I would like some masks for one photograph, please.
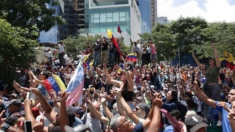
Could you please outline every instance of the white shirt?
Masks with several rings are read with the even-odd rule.
[[[141,44],[137,44],[137,46],[139,50],[140,53],[144,52],[143,51],[142,45]]]
[[[67,53],[66,55],[65,53],[64,58],[66,61],[67,63],[68,58],[69,60]]]
[[[48,51],[47,53],[47,57],[48,57],[52,58],[53,56],[52,51]]]
[[[64,46],[63,44],[58,44],[59,52],[60,53],[64,52],[65,51]]]

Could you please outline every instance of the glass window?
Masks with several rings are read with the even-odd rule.
[[[94,18],[99,18],[99,14],[97,13],[95,13],[94,16]]]
[[[98,33],[99,32],[99,28],[92,28],[91,31],[91,33]]]
[[[126,21],[126,17],[120,17],[120,21]]]
[[[107,22],[112,22],[112,19],[114,18],[107,18]]]
[[[112,13],[108,13],[106,14],[108,19],[109,16],[110,17],[112,17]]]
[[[102,28],[104,27],[100,28],[100,32],[103,33],[107,32],[106,28]]]
[[[101,13],[100,16],[100,22],[106,22],[106,14],[105,13]]]
[[[94,19],[94,23],[99,23],[99,19]]]
[[[125,17],[126,16],[126,12],[120,12],[120,17]]]
[[[113,15],[113,22],[118,22],[119,20],[119,12],[114,12]]]

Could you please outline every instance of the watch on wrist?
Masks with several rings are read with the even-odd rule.
[[[2,126],[1,130],[6,131],[10,126],[10,125],[6,123]]]

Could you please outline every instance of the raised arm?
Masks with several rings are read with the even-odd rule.
[[[139,124],[140,122],[138,117],[133,111],[127,103],[122,96],[121,91],[123,90],[119,90],[117,94],[118,97],[120,101],[120,103],[126,114],[135,124]]]
[[[161,115],[160,109],[162,105],[162,98],[160,93],[155,93],[154,96],[155,94],[155,99],[153,101],[153,105],[152,110],[153,108],[153,114],[151,119],[151,123],[150,123],[148,131],[154,132],[158,132],[160,129],[161,117],[160,119]]]
[[[40,80],[34,75],[32,71],[29,71],[29,72],[35,81],[39,84],[43,84],[44,82],[44,80]]]
[[[61,105],[60,110],[60,114],[59,118],[60,122],[60,128],[61,128],[63,132],[66,132],[65,129],[66,124],[68,126],[69,126],[69,122],[68,115],[66,109],[66,101],[69,94],[70,93],[67,93],[62,91],[58,94],[60,94],[60,99]]]
[[[192,53],[192,56],[194,60],[199,67],[203,69],[205,69],[205,65],[201,64],[197,59],[194,53]]]
[[[54,111],[52,109],[46,100],[42,95],[40,91],[39,90],[34,88],[33,90],[32,88],[32,91],[38,98],[40,102],[41,106],[41,107],[43,110],[44,112],[45,110],[45,115],[47,119],[51,122],[53,121],[56,116],[57,113]]]
[[[90,111],[94,114],[96,118],[106,125],[108,124],[109,119],[105,117],[99,112],[95,109],[91,102],[89,100],[89,103],[87,103],[87,107],[88,106]]]
[[[196,83],[195,81],[194,86],[196,90],[196,96],[202,101],[213,108],[216,108],[216,102],[213,100],[207,97],[198,86],[197,81]]]
[[[122,87],[121,86],[123,83],[121,81],[117,81],[112,79],[111,78],[106,67],[106,64],[103,64],[105,76],[106,76],[107,82],[112,84],[118,87]]]
[[[105,98],[101,98],[101,102],[104,110],[108,118],[110,118],[114,115],[113,114],[109,109],[106,104],[106,99]]]
[[[26,98],[24,102],[25,106],[24,104],[25,112],[25,114],[26,120],[30,120],[32,123],[32,128],[36,123],[36,121],[32,113],[30,105],[31,105],[31,100],[27,99]]]
[[[214,44],[211,44],[212,49],[213,48],[214,56],[216,63],[216,65],[219,69],[221,66],[221,64],[220,59],[217,52],[216,48]]]

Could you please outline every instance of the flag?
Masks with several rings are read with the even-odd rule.
[[[130,53],[132,54],[128,54],[126,58],[126,60],[128,60],[132,62],[136,62],[137,60],[137,53]]]
[[[55,75],[51,75],[53,76],[48,78],[49,79],[44,80],[44,86],[49,94],[54,91],[55,91],[58,96],[59,91],[65,91],[66,89],[66,87],[59,76]]]
[[[120,27],[119,22],[118,25],[117,30],[121,35],[122,31]]]
[[[66,92],[70,92],[70,93],[66,101],[66,105],[69,106],[73,105],[75,103],[79,100],[83,93],[84,79],[84,70],[80,62],[72,77],[67,87]]]
[[[90,55],[91,54],[88,54],[84,56],[79,60],[82,62],[86,62]]]
[[[221,63],[222,61],[226,61],[230,63],[233,63],[233,54],[225,51],[224,54],[225,57],[224,58],[220,58]]]
[[[225,51],[224,54],[225,57],[224,58],[220,58],[220,59],[222,66],[226,66],[227,67],[231,70],[235,69],[235,66],[233,62],[233,54],[230,53]]]
[[[110,30],[108,30],[107,33],[108,35],[111,39],[112,44],[116,47],[117,50],[120,55],[121,57],[122,55],[120,51],[119,46],[116,40],[116,38],[115,38]]]

